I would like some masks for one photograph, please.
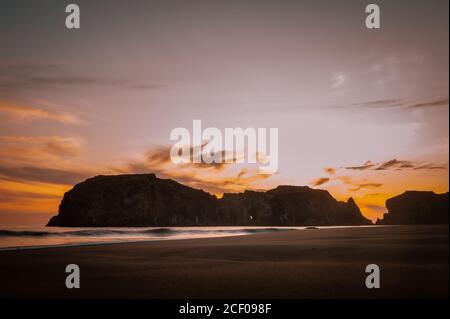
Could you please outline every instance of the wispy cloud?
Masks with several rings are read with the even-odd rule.
[[[158,83],[149,83],[145,81],[119,78],[100,78],[87,75],[76,74],[70,71],[66,66],[57,64],[29,63],[15,63],[13,64],[0,65],[0,95],[12,95],[16,96],[21,92],[27,90],[35,90],[66,86],[83,86],[102,85],[120,87],[126,89],[147,90],[160,88],[166,85]]]
[[[416,170],[444,170],[448,168],[447,165],[443,165],[429,164],[422,164],[415,167],[413,168]]]
[[[8,178],[15,180],[62,184],[71,184],[79,182],[91,175],[91,171],[75,167],[72,163],[73,159],[78,156],[84,144],[84,140],[74,137],[46,136],[0,136],[0,175],[4,178]]]
[[[66,70],[63,66],[54,64],[30,63],[13,63],[15,64],[0,65],[0,92],[12,91],[14,93],[24,90],[45,88],[46,87],[70,85],[90,85],[96,82],[92,77],[80,76],[72,74]]]
[[[380,183],[371,183],[367,182],[369,183],[362,183],[354,185],[354,187],[349,190],[352,191],[358,191],[362,189],[378,188],[382,186],[384,184]]]
[[[310,183],[312,186],[319,186],[324,184],[330,181],[330,178],[326,177],[321,177],[323,178],[319,178],[314,180]]]
[[[53,155],[61,157],[70,157],[77,156],[80,152],[85,140],[75,137],[47,136],[0,136],[0,153],[3,157],[9,157],[14,156],[16,159],[22,153],[26,154],[26,158],[30,158],[30,156],[38,157],[42,160],[47,158],[46,155]]]
[[[92,175],[91,172],[84,171],[80,171],[68,169],[60,169],[44,167],[34,166],[26,166],[6,165],[0,164],[0,175],[19,180],[40,182],[42,183],[65,184],[72,185],[78,183]]]
[[[433,107],[444,107],[449,105],[449,98],[439,98],[434,100],[410,101],[391,99],[385,99],[369,101],[362,102],[356,103],[352,103],[344,105],[334,106],[334,108],[342,109],[360,107],[358,108],[377,109],[402,108],[407,109],[432,108]]]
[[[345,167],[345,169],[350,170],[367,170],[372,168],[376,165],[370,161],[366,161],[364,164],[356,166],[351,166]]]
[[[58,122],[66,124],[81,124],[82,122],[79,118],[73,115],[68,113],[58,112],[48,110],[41,108],[28,106],[18,105],[14,103],[0,101],[0,112],[17,119],[26,120],[49,120]]]
[[[394,168],[399,169],[401,169],[414,168],[414,164],[410,161],[393,159],[382,163],[374,170],[386,170]]]
[[[436,100],[423,102],[409,105],[409,107],[414,108],[424,108],[433,107],[448,106],[449,104],[449,99],[447,98],[443,99]]]
[[[348,176],[338,176],[337,179],[343,183],[345,185],[351,185],[353,184],[353,180],[352,177]]]
[[[325,173],[330,174],[328,175],[332,175],[336,174],[336,169],[332,167],[325,167],[324,169]]]
[[[127,161],[123,165],[115,166],[110,168],[113,172],[120,173],[155,173],[161,177],[174,179],[189,186],[202,189],[215,194],[222,194],[226,192],[234,192],[243,191],[249,189],[259,189],[255,184],[272,176],[267,174],[260,174],[256,168],[250,167],[242,167],[242,165],[233,165],[225,163],[218,163],[214,164],[200,163],[173,164],[170,158],[170,146],[158,146],[145,153],[141,159],[132,161]],[[191,148],[191,154],[199,149],[195,147]],[[234,159],[243,155],[234,155]],[[226,151],[222,151],[224,155],[228,153]]]
[[[416,161],[402,160],[394,159],[380,163],[373,163],[370,161],[365,162],[363,165],[357,166],[353,166],[345,167],[345,169],[350,170],[357,170],[361,171],[366,170],[372,170],[379,171],[395,169],[396,170],[404,170],[408,169],[421,170],[444,170],[448,168],[448,165],[444,164],[438,165],[440,164],[426,163]]]
[[[173,165],[170,156],[170,151],[171,147],[165,146],[158,146],[148,151],[143,155],[144,159],[140,161],[133,162],[129,162],[127,165],[133,170],[138,171],[146,170],[150,167],[151,168],[163,167]],[[191,169],[201,169],[217,171],[222,171],[228,164],[224,162],[218,163],[203,163],[205,162],[195,163],[193,161],[193,156],[199,152],[204,145],[199,146],[190,146],[189,151],[191,155],[191,163],[187,163],[182,165],[178,165],[179,169],[181,167]],[[239,155],[234,155],[229,152],[222,150],[222,157],[224,158],[227,156],[232,156],[234,162]]]
[[[344,74],[339,74],[332,77],[332,81],[331,88],[333,89],[337,89],[342,87],[347,81],[347,76]]]

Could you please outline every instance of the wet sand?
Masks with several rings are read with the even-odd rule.
[[[112,244],[108,245],[51,248],[17,251],[0,252],[0,298],[7,298],[290,298],[448,298],[449,268],[448,226],[390,226],[386,227],[293,230],[234,237]],[[81,270],[81,288],[68,290],[65,285],[65,266],[73,263],[79,265]],[[378,264],[381,271],[381,289],[367,289],[365,285],[365,267],[369,264]]]

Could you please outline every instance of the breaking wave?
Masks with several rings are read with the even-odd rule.
[[[272,227],[268,228],[256,228],[208,229],[204,229],[200,228],[196,229],[191,228],[187,229],[177,228],[162,228],[128,229],[93,228],[91,229],[56,231],[16,230],[0,230],[0,237],[45,237],[49,236],[64,237],[83,237],[122,236],[126,237],[131,236],[148,236],[152,237],[159,236],[188,235],[224,235],[251,234],[284,230],[292,230],[295,228],[276,228]]]

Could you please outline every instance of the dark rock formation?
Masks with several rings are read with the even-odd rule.
[[[364,225],[371,223],[361,215],[360,211],[352,198],[347,202],[337,202],[327,191],[295,186],[281,186],[265,192],[246,191],[238,194],[225,194],[221,200],[203,191],[180,184],[172,180],[159,179],[153,174],[135,175],[97,176],[78,184],[65,194],[59,208],[59,214],[49,221],[48,226],[84,227],[129,226],[205,226],[222,225],[235,226],[265,225],[278,226],[309,225]]]
[[[377,223],[382,225],[397,224],[409,225],[410,224],[449,224],[449,193],[441,194],[435,194],[434,192],[424,191],[408,191],[395,197],[391,198],[386,201],[386,207],[389,211],[384,216],[382,220],[378,220]]]
[[[221,200],[218,209],[220,215],[225,216],[234,225],[275,225],[280,226],[303,225],[360,225],[371,224],[371,222],[363,217],[359,209],[352,198],[347,202],[337,202],[326,190],[318,190],[307,187],[293,186],[278,186],[277,188],[264,192],[245,191],[244,193],[232,194],[225,194]]]
[[[135,175],[96,176],[74,186],[72,190],[65,193],[59,208],[59,214],[51,219],[48,224],[50,226],[91,227],[114,226],[151,226],[174,225],[188,225],[205,224],[210,218],[209,214],[215,210],[217,203],[217,198],[201,190],[194,189],[171,180],[159,179],[153,174]]]

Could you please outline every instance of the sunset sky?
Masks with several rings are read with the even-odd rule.
[[[65,26],[65,7],[71,1],[35,1],[5,0],[0,6],[0,224],[44,223],[57,212],[61,196],[75,184],[93,175],[154,172],[160,177],[169,178],[218,195],[247,189],[264,190],[281,184],[304,185],[328,190],[338,200],[354,198],[365,215],[372,219],[383,216],[385,199],[409,190],[432,190],[439,193],[448,191],[449,117],[449,19],[448,0],[414,1],[372,1],[381,7],[381,30],[366,29],[364,24],[366,0],[270,1],[231,0],[223,1],[75,1],[81,8],[81,29],[68,31]],[[191,131],[194,119],[200,119],[204,127],[279,128],[279,171],[271,176],[257,175],[255,167],[243,165],[174,165],[168,160],[172,128],[185,127]]]

